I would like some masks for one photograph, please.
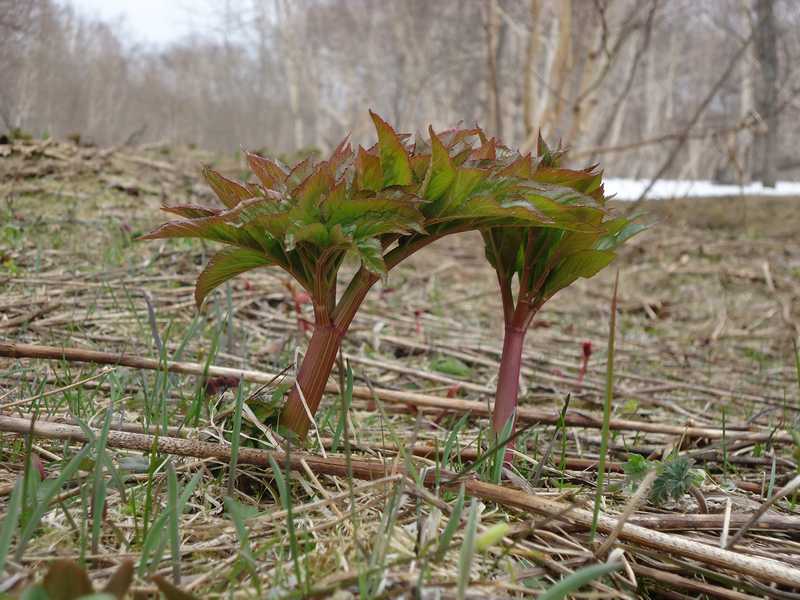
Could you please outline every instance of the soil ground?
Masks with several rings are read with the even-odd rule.
[[[601,418],[606,384],[606,352],[614,271],[620,278],[612,417],[644,425],[612,431],[602,512],[618,516],[629,502],[631,456],[673,460],[677,452],[703,475],[696,492],[663,502],[642,501],[629,519],[653,530],[716,547],[797,473],[798,369],[793,343],[800,332],[800,245],[797,241],[799,198],[719,198],[651,202],[642,208],[654,226],[623,249],[614,267],[561,293],[542,310],[527,337],[521,404],[557,416],[569,397],[567,414]],[[458,501],[452,489],[423,490],[413,480],[393,478],[376,485],[307,470],[294,473],[285,493],[270,469],[240,464],[233,494],[246,520],[247,541],[222,502],[229,489],[226,462],[186,458],[172,460],[181,491],[198,472],[200,481],[176,520],[181,549],[172,554],[166,531],[148,535],[160,515],[170,511],[167,455],[106,448],[115,470],[86,463],[43,508],[42,521],[19,554],[22,535],[14,535],[5,575],[0,570],[0,593],[18,594],[59,556],[82,562],[97,583],[106,580],[119,560],[130,558],[137,566],[134,588],[140,595],[155,592],[150,575],[180,576],[181,587],[199,597],[238,596],[456,596],[459,582],[469,573],[468,597],[530,597],[593,561],[600,542],[566,516],[564,524],[500,503],[480,501],[478,535],[500,522],[512,525],[504,539],[477,553],[464,567],[465,521],[440,555],[433,552]],[[278,271],[255,271],[216,294],[199,313],[193,304],[193,282],[212,249],[195,241],[137,242],[135,238],[164,220],[161,202],[213,204],[196,167],[209,162],[234,175],[245,176],[238,163],[185,148],[100,149],[64,143],[20,142],[0,147],[0,341],[100,350],[158,359],[180,360],[270,372],[291,371],[306,343],[286,277]],[[502,339],[502,318],[493,275],[485,263],[477,234],[445,239],[401,267],[372,291],[343,345],[357,385],[490,403]],[[229,444],[237,391],[206,394],[202,377],[81,363],[0,358],[0,415],[101,426],[109,407],[118,421],[154,434],[180,426],[180,437]],[[412,455],[411,448],[453,445],[444,467],[458,472],[489,448],[487,418],[413,406],[378,400],[353,400],[348,422],[349,458],[382,458],[391,474],[398,464],[435,468],[439,460]],[[791,590],[765,578],[622,539],[616,544],[626,568],[592,584],[594,597],[775,597]],[[593,509],[600,433],[597,427],[554,426],[551,422],[530,423],[516,441],[513,466],[503,471],[502,486]],[[777,559],[788,572],[800,571],[800,524],[794,489],[767,509],[770,526],[751,527],[735,548],[742,557]],[[13,487],[32,453],[51,482],[81,445],[0,432],[0,515],[8,512]],[[331,448],[342,414],[339,396],[330,394],[317,416],[319,438],[312,436],[307,451],[342,457],[343,448]],[[270,449],[276,440],[259,432],[246,415],[242,428],[246,446]],[[722,437],[682,435],[664,425],[722,430]],[[92,509],[98,481],[104,482],[106,508],[100,519]],[[578,381],[584,343],[593,348],[584,380]],[[28,496],[23,504],[23,521],[34,513],[39,499]],[[756,442],[735,439],[742,430],[762,436]],[[491,478],[486,461],[473,469],[483,479]],[[271,390],[261,390],[258,398],[268,404]],[[259,386],[243,385],[245,399]]]

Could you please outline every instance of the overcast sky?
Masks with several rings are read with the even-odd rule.
[[[177,39],[201,26],[203,21],[210,13],[212,3],[202,0],[60,0],[65,4],[72,5],[82,15],[99,19],[121,27],[135,42],[142,42],[155,45],[163,45]]]

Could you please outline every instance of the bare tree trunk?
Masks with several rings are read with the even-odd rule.
[[[498,71],[498,55],[499,45],[498,40],[500,16],[497,7],[496,0],[490,0],[486,6],[486,15],[485,22],[487,46],[488,91],[489,119],[493,134],[502,139],[502,125],[501,104]]]
[[[757,88],[756,106],[765,126],[757,133],[756,154],[754,158],[759,177],[765,186],[774,188],[776,181],[776,167],[778,118],[777,109],[778,75],[777,64],[777,47],[776,40],[777,34],[774,13],[774,0],[756,0],[756,20],[754,36],[756,56],[759,64],[760,84]]]
[[[546,126],[551,133],[559,127],[562,114],[566,104],[564,96],[564,91],[572,60],[571,54],[572,42],[572,0],[561,0],[558,20],[557,45],[547,80],[549,88],[547,107],[541,119],[542,126]]]
[[[742,62],[740,94],[739,116],[740,122],[744,123],[750,119],[755,111],[755,83],[757,64],[755,57],[755,51],[750,49]],[[739,160],[742,169],[741,180],[742,184],[750,181],[753,175],[753,155],[754,135],[752,129],[748,128],[736,134],[736,143],[739,150]],[[742,0],[741,19],[744,31],[752,30],[753,24],[751,12],[751,0]]]
[[[540,0],[530,0],[530,28],[523,71],[523,118],[526,138],[534,136],[534,127],[533,102],[536,96],[536,85],[533,75],[536,64],[540,39],[539,34]]]

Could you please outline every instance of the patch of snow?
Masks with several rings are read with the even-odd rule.
[[[800,196],[800,182],[779,181],[774,188],[764,187],[759,181],[744,186],[719,184],[706,180],[665,180],[658,180],[647,195],[647,199],[666,199],[692,197],[747,196]],[[646,179],[610,178],[604,180],[605,191],[606,195],[616,194],[615,199],[626,201],[636,201],[650,182]]]

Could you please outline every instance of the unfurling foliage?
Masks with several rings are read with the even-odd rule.
[[[327,160],[315,163],[309,158],[289,168],[267,158],[248,153],[248,163],[257,181],[237,183],[208,168],[202,172],[225,208],[207,208],[190,205],[163,207],[183,219],[166,223],[142,239],[193,237],[219,242],[226,246],[213,257],[198,279],[196,293],[198,305],[216,287],[239,274],[258,267],[273,266],[286,270],[311,294],[316,306],[333,306],[336,274],[346,253],[357,256],[365,270],[381,277],[394,264],[428,241],[456,231],[514,225],[532,225],[594,234],[603,215],[589,196],[564,186],[558,179],[548,176],[531,180],[531,159],[506,152],[498,160],[496,140],[488,140],[480,129],[456,129],[435,134],[431,128],[427,138],[398,135],[386,122],[371,112],[379,142],[368,149],[353,151],[345,139]]]
[[[615,258],[615,248],[646,227],[622,217],[611,218],[606,210],[602,173],[594,166],[579,171],[559,167],[564,152],[550,150],[540,137],[537,160],[527,156],[517,162],[516,173],[540,185],[559,186],[565,190],[559,200],[561,212],[575,220],[580,219],[587,225],[581,228],[525,227],[492,228],[484,230],[487,258],[501,281],[511,282],[516,275],[521,287],[517,297],[535,310],[558,292],[580,278],[592,277],[609,264]]]
[[[564,153],[551,151],[540,137],[536,158],[503,152],[514,164],[507,170],[532,189],[541,186],[561,191],[555,199],[556,208],[551,208],[547,214],[555,219],[558,225],[523,224],[519,226],[482,228],[487,259],[496,272],[501,294],[505,326],[505,337],[493,417],[494,431],[499,433],[514,416],[518,398],[520,365],[525,334],[538,310],[557,293],[578,279],[593,277],[613,260],[618,246],[645,227],[622,217],[613,218],[606,208],[601,172],[595,166],[582,170],[570,170],[558,166]],[[517,283],[517,295],[514,299],[514,279]]]
[[[199,306],[214,288],[240,274],[259,267],[279,267],[294,277],[310,296],[314,304],[315,330],[297,380],[303,394],[293,387],[284,414],[283,424],[303,436],[309,426],[305,404],[315,413],[342,337],[370,287],[403,259],[445,235],[470,230],[488,231],[493,240],[502,228],[513,228],[507,241],[500,240],[503,254],[529,228],[548,232],[547,244],[569,249],[584,246],[584,239],[601,240],[621,230],[604,222],[605,211],[596,197],[595,177],[578,185],[566,185],[558,171],[541,167],[530,158],[504,148],[478,128],[446,130],[437,134],[429,127],[428,136],[399,134],[376,114],[371,113],[379,141],[370,148],[353,151],[345,139],[326,161],[317,162],[307,159],[290,168],[258,155],[246,155],[255,180],[240,184],[206,168],[203,175],[225,207],[165,206],[164,210],[181,216],[143,237],[147,239],[180,237],[205,239],[223,244],[197,279],[195,298]],[[585,274],[589,268],[585,254],[559,253],[561,277],[548,283],[547,292],[565,284],[571,273]],[[348,253],[360,260],[360,268],[341,295],[337,295],[337,272]]]

